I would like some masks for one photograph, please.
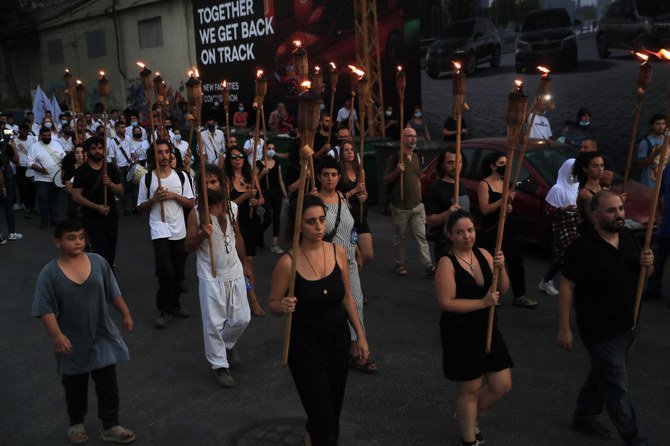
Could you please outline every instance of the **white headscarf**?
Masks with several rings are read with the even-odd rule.
[[[561,208],[571,205],[576,205],[579,183],[575,182],[572,176],[572,170],[575,159],[572,158],[565,161],[558,172],[556,185],[552,186],[547,195],[545,200],[551,205],[557,208]]]

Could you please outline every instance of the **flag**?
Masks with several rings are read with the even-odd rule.
[[[51,111],[53,116],[52,104],[51,103],[39,84],[38,85],[36,91],[32,110],[34,114],[34,122],[40,124],[41,124],[45,116],[45,111]]]
[[[54,94],[53,92],[51,101],[52,107],[52,114],[55,122],[58,122],[59,116],[62,112],[62,111],[56,97],[55,92]]]

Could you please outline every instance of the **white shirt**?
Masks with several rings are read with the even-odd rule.
[[[217,218],[215,216],[210,220],[213,228],[213,235],[212,239],[214,246],[217,275],[216,279],[213,279],[211,271],[211,259],[208,241],[203,241],[197,250],[197,274],[199,278],[224,282],[236,279],[243,276],[243,267],[236,250],[236,239],[233,225],[230,219],[230,215],[226,212],[226,230],[224,234]],[[238,211],[238,205],[231,201],[230,206],[234,217],[237,221]],[[198,222],[200,224],[200,214],[196,208]]]
[[[158,202],[153,205],[150,212],[149,223],[152,240],[164,238],[168,238],[171,240],[180,240],[186,237],[186,228],[183,209],[181,205],[175,200],[163,200],[165,211],[165,223],[162,222],[161,202]],[[185,173],[183,186],[177,173],[173,170],[167,178],[161,179],[161,186],[170,191],[181,195],[186,198],[193,199],[194,195],[189,181]],[[140,181],[139,188],[137,206],[139,206],[143,203],[149,201],[149,197],[153,197],[158,188],[158,180],[154,170],[146,175],[152,175],[149,192],[147,192],[145,174]]]
[[[125,133],[126,131],[126,137],[130,138],[131,139],[133,138],[132,133],[133,133],[133,129],[132,125],[128,125],[126,128]],[[142,139],[146,141],[148,141],[147,133],[145,129],[143,127],[139,126],[141,130],[142,134]]]
[[[186,153],[189,147],[189,143],[183,140],[182,140],[178,142],[173,139],[173,143],[175,146],[180,152],[182,156],[182,159],[185,160],[186,158]]]
[[[173,129],[168,129],[168,136],[171,141],[174,139],[174,132],[171,130]],[[154,133],[154,137],[155,136],[157,140],[158,138],[158,129],[155,129]]]
[[[131,151],[136,154],[139,161],[145,161],[147,158],[147,151],[150,147],[147,141],[145,140],[138,141],[134,140],[130,140]]]
[[[66,138],[62,136],[57,139],[57,140],[61,145],[62,146],[64,151],[69,152],[73,150],[74,148],[74,144],[72,138],[70,138],[66,139]]]
[[[536,114],[533,124],[532,128],[530,129],[529,136],[531,138],[547,139],[548,141],[552,136],[551,127],[548,120],[545,115]],[[529,117],[529,124],[530,122],[530,115]]]
[[[201,132],[203,146],[206,156],[206,162],[209,164],[215,164],[219,156],[225,154],[225,139],[224,132],[216,128],[213,135],[207,128]]]
[[[245,151],[250,151],[248,158],[249,164],[251,164],[253,169],[253,153],[252,148],[253,142],[253,138],[246,141],[243,146]],[[256,160],[263,160],[263,146],[264,142],[262,138],[260,138],[256,147]]]
[[[113,145],[114,149],[114,156],[116,160],[117,167],[125,167],[129,166],[132,162],[132,155],[134,152],[130,139],[126,138],[122,140],[118,137],[110,140],[110,146]]]
[[[28,162],[28,166],[36,165],[44,168],[48,171],[47,175],[37,171],[35,171],[34,180],[42,182],[53,182],[54,175],[59,171],[61,167],[60,163],[65,155],[65,153],[61,145],[56,141],[52,139],[50,143],[47,146],[40,141],[35,142],[29,149]],[[53,153],[53,157],[50,155],[48,149]]]
[[[20,166],[25,167],[31,167],[28,163],[29,157],[29,152],[32,145],[37,142],[37,138],[31,135],[27,135],[26,141],[19,140],[18,136],[13,138],[12,140],[14,143],[19,156],[19,162]]]
[[[41,128],[41,125],[37,123],[33,123],[31,129],[33,136],[37,137]]]

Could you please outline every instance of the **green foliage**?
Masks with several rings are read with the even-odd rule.
[[[537,9],[541,9],[540,0],[494,0],[489,10],[489,15],[492,21],[499,25],[505,26],[509,24],[520,24],[527,13]]]

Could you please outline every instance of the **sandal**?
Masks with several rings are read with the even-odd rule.
[[[398,265],[397,267],[396,265],[395,271],[398,275],[402,276],[406,276],[408,275],[408,271],[406,269],[403,265]]]
[[[253,315],[260,317],[262,317],[266,316],[266,313],[260,305],[257,300],[254,300],[249,302],[251,311]]]
[[[349,364],[350,368],[354,369],[366,374],[376,374],[379,370],[378,366],[371,360],[367,361],[362,365],[357,362],[356,358],[350,356],[350,360]]]
[[[86,442],[88,439],[84,424],[79,423],[69,427],[67,433],[67,437],[70,444],[80,444]]]
[[[130,430],[120,426],[116,425],[109,429],[102,431],[100,439],[103,441],[115,443],[120,444],[127,444],[135,441],[136,437],[134,433]]]

